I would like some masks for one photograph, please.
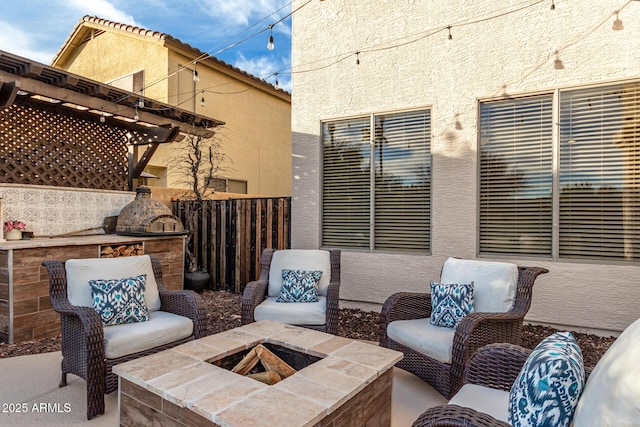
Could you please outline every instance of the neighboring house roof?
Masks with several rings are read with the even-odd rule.
[[[209,128],[224,124],[224,122],[198,114],[121,89],[56,68],[39,63],[4,51],[0,51],[0,99],[2,97],[4,85],[13,82],[19,91],[28,92],[30,96],[43,96],[62,105],[69,103],[69,108],[81,107],[97,114],[103,112],[111,115],[132,117],[134,112],[138,111],[140,121],[160,126],[168,123],[180,127],[186,124],[199,124]],[[144,107],[138,106],[140,99],[144,101]]]
[[[291,100],[289,92],[276,87],[268,82],[214,57],[168,34],[104,19],[98,17],[85,15],[76,25],[52,60],[53,66],[63,61],[66,56],[71,54],[73,50],[84,42],[89,33],[90,29],[117,30],[164,42],[166,47],[175,51],[180,51],[193,58],[204,57],[197,63],[205,63],[222,72],[289,101]]]

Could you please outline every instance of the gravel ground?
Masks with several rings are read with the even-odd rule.
[[[212,334],[240,326],[240,315],[241,295],[223,291],[205,291],[201,294],[207,305],[208,326],[207,333]],[[355,309],[341,309],[338,335],[350,338],[374,341],[378,341],[378,312],[367,312]],[[16,344],[10,344],[0,343],[0,358],[11,357],[30,354],[35,354],[60,350],[60,337],[53,337]],[[573,332],[582,350],[585,366],[592,369],[600,358],[614,341],[615,337],[600,337],[595,335]],[[552,328],[542,326],[524,325],[522,346],[533,348],[544,338],[558,331]]]

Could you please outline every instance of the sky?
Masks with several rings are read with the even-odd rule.
[[[273,84],[277,78],[272,74],[279,71],[277,79],[279,87],[290,91],[290,75],[286,74],[291,65],[291,18],[275,23],[291,13],[292,5],[298,8],[302,0],[44,0],[4,0],[0,17],[0,49],[48,65],[82,17],[88,15],[166,33],[196,48]],[[266,48],[272,23],[275,48],[271,51]],[[234,47],[227,47],[246,39]]]

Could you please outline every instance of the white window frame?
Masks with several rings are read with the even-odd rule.
[[[635,265],[640,264],[640,259],[637,254],[634,258],[629,259],[590,255],[582,257],[560,256],[560,191],[561,125],[561,104],[563,94],[585,90],[596,90],[618,85],[633,84],[640,85],[640,78],[613,81],[608,81],[586,85],[578,85],[569,87],[557,88],[551,91],[547,91],[524,94],[507,98],[490,98],[478,99],[477,103],[478,121],[477,151],[478,173],[477,185],[478,209],[477,225],[478,241],[477,253],[479,257],[491,258],[509,255],[530,258],[547,259],[553,261],[587,263],[596,261],[608,264],[614,264]],[[552,95],[552,154],[552,221],[549,225],[552,234],[550,255],[521,254],[514,251],[508,254],[482,251],[480,235],[481,209],[481,172],[482,168],[481,159],[481,141],[482,137],[481,118],[481,107],[483,103],[497,101],[507,101],[511,99],[517,99],[541,95]],[[618,248],[619,252],[624,248]]]
[[[404,253],[424,255],[430,255],[432,248],[432,205],[433,183],[432,158],[431,150],[432,142],[432,107],[427,107],[410,109],[380,112],[323,120],[320,123],[320,201],[320,239],[322,248],[338,248],[355,252],[359,251],[397,253]],[[368,248],[360,247],[352,247],[341,245],[326,245],[323,234],[324,228],[324,202],[323,198],[324,186],[324,154],[323,125],[330,123],[343,122],[351,120],[362,120],[368,118],[369,140],[369,161],[375,164],[376,154],[376,140],[375,129],[377,117],[415,113],[424,113],[428,118],[428,125],[426,138],[427,164],[429,168],[428,182],[428,200],[424,202],[428,204],[428,216],[426,246],[420,249],[410,249],[395,247],[380,249],[376,247],[376,229],[375,225],[376,211],[375,197],[376,193],[376,166],[370,167],[369,188],[369,223]]]

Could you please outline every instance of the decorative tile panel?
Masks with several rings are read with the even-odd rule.
[[[122,208],[135,199],[135,193],[103,190],[89,190],[69,188],[38,186],[26,186],[3,184],[0,188],[0,196],[4,202],[4,220],[21,220],[27,224],[26,230],[33,232],[36,237],[52,236],[96,227],[84,233],[104,233],[102,227],[105,216],[117,216]]]

